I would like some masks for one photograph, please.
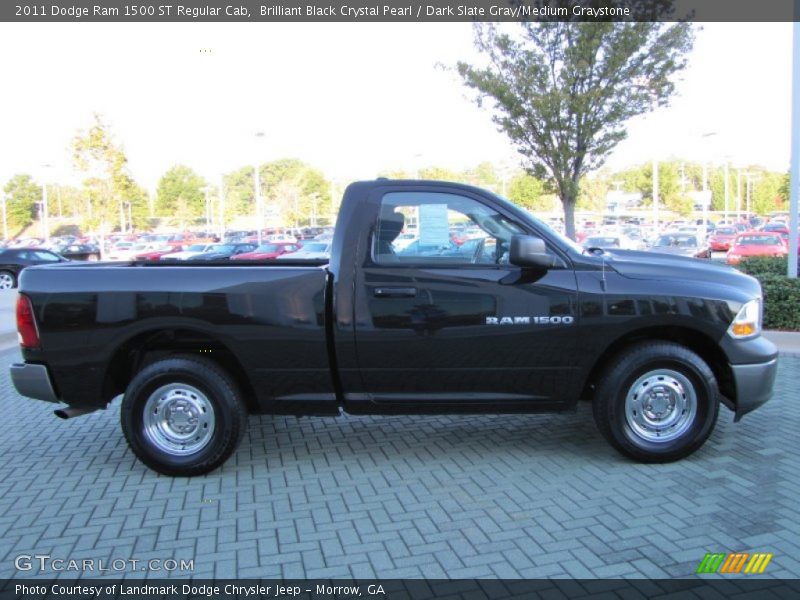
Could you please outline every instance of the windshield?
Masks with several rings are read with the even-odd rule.
[[[692,247],[697,246],[697,240],[695,236],[667,235],[662,235],[656,242],[655,246],[660,247]]]
[[[327,248],[327,244],[314,243],[312,244],[306,244],[302,249],[303,252],[325,252]]]
[[[280,251],[281,247],[275,244],[263,244],[254,251],[261,253],[274,253]]]
[[[215,244],[208,249],[208,251],[213,252],[225,253],[228,252],[233,252],[236,246],[229,244]]]
[[[738,232],[733,228],[729,227],[721,227],[716,230],[717,234],[722,235],[734,235]]]
[[[576,252],[581,253],[585,250],[577,243],[554,229],[546,223],[533,215],[529,216],[540,228],[544,229],[547,233],[575,251]]]
[[[737,246],[752,245],[780,245],[781,242],[779,237],[772,235],[753,235],[749,236],[744,236],[737,239],[736,244]]]

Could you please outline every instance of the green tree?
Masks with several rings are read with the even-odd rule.
[[[121,145],[116,142],[110,129],[100,116],[95,113],[93,125],[87,130],[79,132],[72,140],[73,159],[77,167],[88,176],[84,183],[85,196],[88,200],[87,212],[84,221],[84,230],[100,228],[103,232],[117,223],[120,230],[130,229],[134,224],[128,222],[128,214],[134,212],[139,215],[146,206],[146,194],[142,195],[140,190],[127,169],[127,158]]]
[[[203,190],[206,182],[189,167],[182,165],[175,165],[161,177],[157,189],[155,207],[156,215],[163,217],[173,217],[182,229],[205,214],[205,194]]]
[[[564,207],[567,236],[574,237],[574,213],[581,177],[601,166],[610,152],[626,135],[625,123],[632,117],[646,113],[656,105],[666,105],[674,90],[673,76],[686,66],[685,56],[693,46],[693,31],[689,23],[637,22],[535,22],[520,23],[520,35],[513,37],[493,24],[476,24],[476,45],[489,61],[488,66],[475,66],[459,61],[457,69],[465,84],[476,92],[478,105],[489,100],[494,110],[493,120],[507,135],[525,159],[525,166],[530,173],[551,178]],[[669,4],[655,0],[639,4],[656,15],[669,8]]]
[[[607,205],[608,192],[610,188],[607,179],[600,177],[585,177],[580,180],[579,194],[576,206],[579,208],[599,212],[604,211]]]
[[[254,173],[253,167],[246,166],[229,173],[224,176],[224,189],[223,193],[225,220],[227,222],[236,217],[255,214]]]
[[[319,170],[297,159],[282,159],[260,166],[260,176],[264,201],[277,209],[283,223],[300,226],[327,223],[331,213],[331,203],[330,184]]]
[[[508,198],[517,205],[532,211],[547,211],[552,208],[551,197],[546,192],[544,183],[539,179],[524,172],[515,175],[507,184]]]
[[[463,178],[466,183],[477,186],[494,190],[500,193],[501,181],[492,162],[484,161],[473,168],[467,170],[464,174]]]
[[[38,212],[37,203],[42,200],[42,187],[36,183],[29,174],[17,174],[12,177],[3,189],[7,195],[6,206],[9,236],[14,237],[31,224],[37,216]]]

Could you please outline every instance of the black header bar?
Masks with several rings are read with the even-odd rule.
[[[0,4],[0,22],[315,22],[426,22],[577,21],[582,22],[605,21],[672,21],[685,20],[695,22],[788,22],[800,20],[800,0],[368,0],[332,0],[325,2],[310,0],[212,0],[188,2],[139,0],[44,0],[40,1],[2,0]]]

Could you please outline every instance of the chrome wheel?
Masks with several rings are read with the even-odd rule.
[[[638,378],[628,390],[625,400],[625,415],[627,423],[636,436],[648,442],[665,443],[674,440],[684,434],[693,425],[697,412],[698,401],[695,387],[687,377],[679,372],[667,369],[658,369],[646,373]]]
[[[14,278],[12,274],[5,272],[0,273],[0,289],[4,290],[8,289],[12,289],[14,286]]]
[[[183,456],[196,453],[203,449],[212,439],[215,426],[215,418],[213,406],[205,394],[195,387],[182,383],[175,383],[160,387],[149,396],[145,404],[143,424],[145,437],[154,445],[161,450],[172,455]]]

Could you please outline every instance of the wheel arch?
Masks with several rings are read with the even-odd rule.
[[[695,352],[708,364],[715,376],[723,404],[734,410],[734,404],[732,399],[736,397],[733,375],[726,357],[716,341],[703,332],[687,327],[657,326],[631,331],[617,338],[600,353],[584,383],[580,398],[593,400],[596,385],[602,375],[621,352],[635,343],[650,341],[667,341],[677,343]]]
[[[102,388],[102,396],[106,402],[123,393],[134,376],[146,366],[160,359],[173,355],[196,355],[212,361],[231,375],[239,386],[249,412],[255,412],[257,405],[255,390],[239,358],[222,340],[210,333],[189,327],[175,327],[154,329],[138,333],[122,342],[114,351],[106,368]]]

